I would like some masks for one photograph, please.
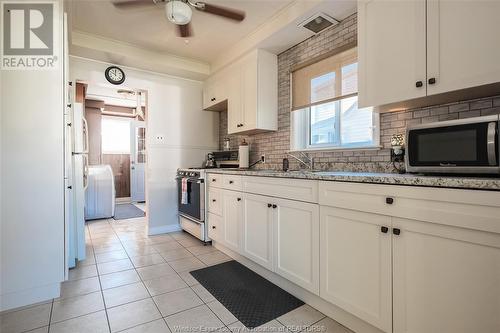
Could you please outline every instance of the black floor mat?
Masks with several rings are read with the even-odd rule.
[[[303,302],[244,266],[235,261],[230,261],[224,263],[190,272],[197,281],[203,286],[237,318],[248,328],[255,328],[288,312],[304,304]]]

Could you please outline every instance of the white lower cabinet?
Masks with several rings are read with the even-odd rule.
[[[319,295],[319,260],[320,256],[319,235],[319,205],[283,199],[274,199],[273,203],[274,219],[273,223],[274,243],[274,271],[278,274],[315,294]]]
[[[500,332],[500,234],[490,233],[399,218],[393,218],[393,226],[399,230],[399,235],[393,235],[393,256],[394,332],[459,333],[481,332],[486,333]]]
[[[248,194],[244,193],[244,203],[242,225],[242,255],[243,255],[256,262],[269,270],[273,270],[273,219],[272,198],[264,196]]]
[[[222,195],[222,216],[223,222],[222,241],[226,247],[230,248],[231,250],[238,251],[240,250],[240,224],[242,212],[242,193],[228,190],[223,190]]]
[[[355,315],[386,332],[391,332],[392,321],[391,276],[391,236],[390,231],[391,217],[350,210],[321,206],[320,245],[320,271],[321,281],[320,296],[326,300]]]
[[[219,216],[215,214],[209,212],[208,217],[208,235],[210,239],[217,241],[222,241],[223,223],[222,218]]]

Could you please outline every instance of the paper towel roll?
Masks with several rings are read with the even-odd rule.
[[[248,168],[249,166],[249,146],[244,140],[240,146],[239,147],[239,168]]]

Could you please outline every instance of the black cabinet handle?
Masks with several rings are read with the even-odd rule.
[[[388,227],[385,226],[381,226],[381,232],[383,233],[387,233],[388,231]]]
[[[66,105],[68,106],[66,107],[71,108],[72,106],[72,104],[70,103]]]
[[[216,182],[216,181],[215,177],[213,180],[212,178],[212,182]]]
[[[241,201],[241,198],[237,198],[237,201]]]
[[[212,199],[212,202],[216,202],[216,199]]]
[[[430,78],[428,81],[429,85],[430,83],[431,85],[436,83],[436,78]]]
[[[386,199],[386,203],[389,204],[393,204],[394,203],[394,199],[390,197],[387,197]]]
[[[275,205],[274,203],[272,206],[273,209],[276,209],[277,207],[276,203]]]
[[[401,231],[399,228],[393,228],[393,234],[396,235],[400,235]]]
[[[233,184],[235,182],[231,180],[230,179],[229,184]]]
[[[272,204],[268,204],[267,207],[270,208],[272,207]]]
[[[216,229],[216,226],[212,226],[212,229]]]
[[[421,81],[417,81],[415,85],[416,85],[417,88],[419,88],[423,86],[423,82]]]
[[[215,101],[217,99],[215,98],[211,98],[211,101]]]

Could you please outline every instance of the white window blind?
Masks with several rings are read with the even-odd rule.
[[[292,129],[291,150],[350,148],[375,147],[379,144],[378,123],[378,115],[370,108],[359,109],[357,95],[358,77],[357,50],[353,47],[328,57],[298,67],[292,73],[291,81],[292,106],[291,125]]]

